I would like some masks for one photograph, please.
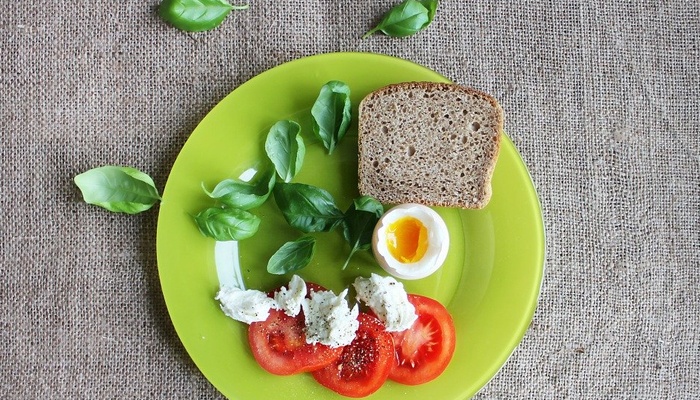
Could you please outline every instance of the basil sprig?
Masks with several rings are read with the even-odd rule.
[[[161,18],[171,24],[175,27],[182,30],[194,32],[210,30],[218,26],[227,16],[233,10],[243,10],[248,8],[248,5],[234,6],[230,4],[225,0],[163,0],[160,5],[158,12]]]
[[[260,206],[267,200],[275,184],[275,169],[269,168],[254,182],[244,182],[239,180],[227,179],[222,181],[210,192],[202,185],[205,192],[208,196],[219,201],[226,206],[247,210]]]
[[[260,223],[260,218],[249,212],[234,208],[224,208],[212,207],[204,210],[194,217],[200,232],[205,236],[213,238],[218,241],[222,241],[243,240],[252,237],[258,230]]]
[[[381,22],[373,29],[367,32],[362,38],[363,40],[376,32],[380,30],[387,35],[393,37],[403,37],[413,35],[426,28],[433,20],[438,4],[438,0],[427,0],[421,1],[411,0],[407,0],[393,8],[386,14]]]
[[[288,242],[281,246],[270,259],[267,265],[267,271],[272,274],[281,275],[290,272],[296,271],[305,267],[309,264],[315,253],[315,249],[316,239],[311,236],[305,236],[295,241]]]
[[[328,151],[328,155],[332,153],[347,131],[351,121],[351,109],[350,90],[347,84],[339,81],[330,81],[321,88],[319,95],[312,107],[311,112],[313,120],[313,131],[316,137],[320,139],[324,146]]]
[[[285,182],[290,182],[295,175],[299,172],[302,166],[305,154],[305,146],[301,135],[299,134],[301,129],[299,124],[293,121],[287,120],[282,120],[274,124],[269,131],[265,143],[265,149],[269,159],[272,161],[279,176]]]
[[[111,211],[135,214],[149,209],[161,198],[158,193],[153,180],[146,174],[134,168],[117,166],[104,166],[92,169],[76,176],[74,181],[81,191],[85,202],[99,206]]]
[[[351,250],[342,268],[345,269],[348,265],[352,257],[357,251],[368,250],[371,246],[374,229],[384,211],[383,206],[375,199],[369,196],[362,196],[354,201],[345,214],[343,226],[343,234],[346,241],[350,244]]]
[[[278,183],[273,190],[274,197],[278,207],[289,225],[305,233],[316,232],[327,232],[332,230],[342,223],[344,215],[338,208],[331,194],[323,189],[309,185],[297,183]]]

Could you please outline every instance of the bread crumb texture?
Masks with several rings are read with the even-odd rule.
[[[359,107],[359,154],[358,183],[360,194],[374,197],[384,204],[419,203],[425,205],[476,209],[485,207],[491,196],[491,179],[498,155],[503,127],[503,110],[492,96],[473,89],[453,84],[422,82],[410,82],[387,86],[371,93],[364,98]]]

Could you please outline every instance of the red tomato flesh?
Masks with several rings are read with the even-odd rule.
[[[350,397],[365,397],[377,391],[386,380],[394,364],[394,348],[392,336],[386,331],[384,326],[378,318],[361,312],[358,317],[360,325],[356,337],[351,344],[344,348],[339,358],[324,368],[312,372],[313,377],[322,385],[342,395]]]
[[[435,379],[445,370],[451,359],[455,348],[455,330],[451,315],[438,301],[423,296],[409,294],[408,299],[415,307],[418,318],[409,329],[401,332],[392,332],[396,355],[395,364],[389,376],[391,380],[408,385],[418,385]]]
[[[290,317],[281,310],[272,310],[265,321],[252,323],[249,327],[248,334],[250,346],[255,359],[266,371],[278,375],[289,375],[302,372],[313,371],[328,365],[337,359],[342,351],[342,347],[334,348],[320,344],[307,344],[304,331],[305,323],[303,312],[299,313],[296,317]],[[319,285],[307,282],[307,290],[321,291],[325,289]]]

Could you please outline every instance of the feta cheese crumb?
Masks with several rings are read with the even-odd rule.
[[[410,328],[417,318],[415,311],[415,307],[408,301],[407,294],[404,289],[402,284],[391,277],[382,277],[376,274],[372,273],[370,278],[358,277],[353,284],[357,292],[357,299],[361,301],[369,307],[385,324],[387,332],[399,332]]]
[[[281,287],[280,290],[275,293],[274,299],[277,304],[277,309],[282,309],[289,316],[294,317],[300,313],[302,300],[306,297],[307,291],[306,285],[303,279],[296,275],[294,275],[289,283],[288,287]]]
[[[267,294],[256,290],[242,290],[236,287],[225,286],[221,288],[216,297],[220,302],[221,309],[226,315],[235,320],[249,324],[256,322],[265,321],[268,317],[271,308],[278,308],[275,300],[267,296]]]
[[[331,291],[311,292],[310,299],[304,299],[301,304],[304,312],[306,328],[306,342],[312,344],[319,343],[333,347],[337,347],[349,345],[355,337],[359,324],[357,319],[359,312],[357,305],[350,309],[345,298],[348,290],[346,289],[337,296]]]

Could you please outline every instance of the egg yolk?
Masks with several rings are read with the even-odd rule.
[[[402,263],[412,263],[418,261],[425,255],[428,245],[428,233],[426,227],[418,219],[410,217],[403,217],[390,224],[386,232],[387,244],[388,249],[392,256],[398,261]]]

